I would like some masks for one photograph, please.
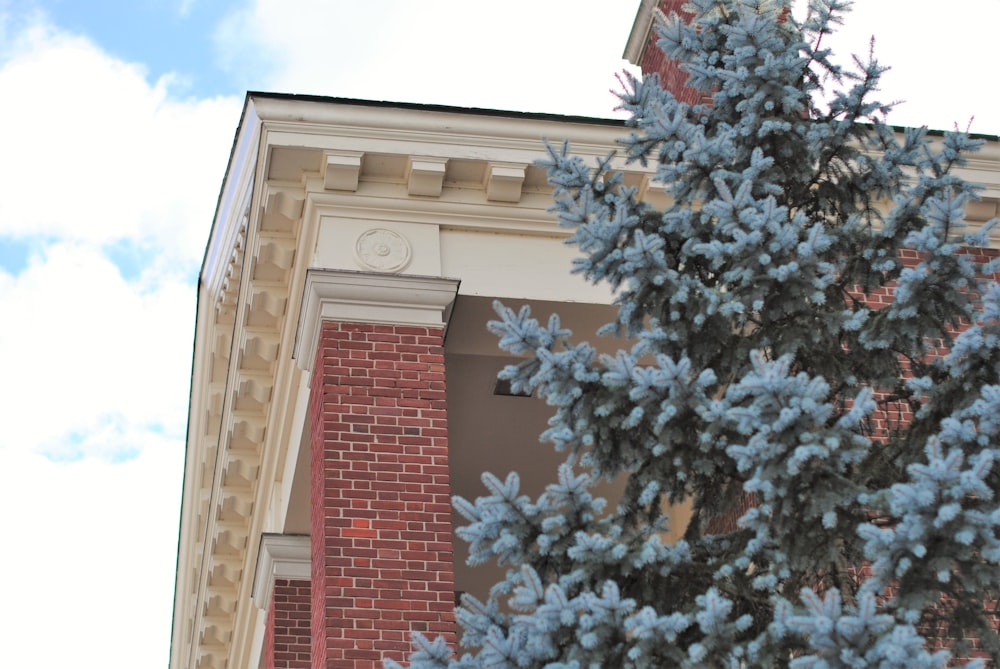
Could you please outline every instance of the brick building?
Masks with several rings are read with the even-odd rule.
[[[610,319],[609,294],[569,274],[571,252],[548,210],[551,199],[543,171],[532,164],[543,152],[540,137],[567,138],[578,155],[604,157],[624,130],[619,122],[598,119],[249,93],[223,185],[200,279],[170,665],[173,669],[375,667],[384,656],[403,658],[413,629],[455,637],[453,606],[456,591],[484,591],[496,574],[467,568],[453,546],[450,495],[477,496],[480,471],[520,471],[526,493],[538,493],[553,474],[558,459],[536,443],[549,411],[534,399],[509,395],[494,379],[506,362],[485,328],[494,299],[531,304],[535,314],[559,313],[570,328],[586,334]],[[987,185],[986,198],[968,213],[973,222],[997,215],[1000,201],[1000,144],[991,140],[962,176]],[[647,50],[656,2],[642,0],[625,56],[652,69],[664,68]],[[653,200],[662,198],[641,167],[629,165],[626,179]]]

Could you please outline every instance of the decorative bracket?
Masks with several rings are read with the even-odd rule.
[[[261,538],[252,592],[254,603],[260,610],[268,610],[275,579],[311,580],[311,550],[310,537],[306,535],[263,534]]]
[[[409,195],[439,197],[442,192],[447,163],[447,158],[427,157],[409,157],[406,174]]]
[[[526,168],[524,164],[496,163],[492,162],[487,165],[485,189],[486,188],[487,200],[494,202],[501,202],[518,203],[521,198]]]
[[[340,152],[327,154],[323,167],[322,175],[324,180],[324,186],[326,190],[356,191],[358,187],[362,159],[364,154],[360,152]]]

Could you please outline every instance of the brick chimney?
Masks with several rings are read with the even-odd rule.
[[[689,75],[682,70],[678,62],[669,60],[655,44],[658,38],[654,28],[657,14],[661,12],[667,17],[674,12],[683,18],[691,16],[682,9],[687,0],[642,0],[638,9],[623,57],[633,64],[641,68],[643,75],[655,73],[659,74],[663,87],[671,91],[678,100],[691,104],[710,101],[709,97],[692,88],[685,86]]]

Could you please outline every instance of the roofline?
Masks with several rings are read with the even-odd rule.
[[[477,116],[486,116],[517,119],[550,121],[568,123],[625,127],[626,123],[624,119],[559,114],[540,112],[527,112],[434,104],[370,100],[316,95],[280,93],[257,91],[247,91],[247,100],[260,98],[287,101],[298,101],[346,105],[434,112],[439,113],[453,113]]]
[[[596,117],[538,112],[529,112],[436,104],[374,100],[305,94],[295,94],[265,91],[248,91],[237,134],[245,119],[246,111],[250,101],[257,98],[285,101],[298,101],[391,109],[413,110],[440,113],[449,113],[517,119],[536,120],[627,128],[629,123],[623,118]],[[973,139],[980,139],[988,141],[1000,141],[1000,134],[969,132],[968,136]],[[942,136],[950,131],[940,129],[928,128],[927,132],[933,136]],[[896,132],[903,133],[912,126],[889,125]],[[655,4],[655,0],[644,0],[636,17],[637,21],[641,18],[643,6],[647,4]]]
[[[221,181],[213,213],[212,223],[199,269],[199,275],[198,284],[200,285],[202,281],[201,273],[207,259],[214,227],[219,214],[233,162],[238,146],[239,140],[247,120],[248,113],[251,109],[251,92],[246,92],[238,123],[236,127],[226,164],[226,169]]]

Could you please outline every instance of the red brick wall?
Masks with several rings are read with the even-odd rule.
[[[310,615],[311,587],[310,580],[276,579],[269,609],[265,641],[266,669],[308,669],[312,666],[310,657],[311,653]]]
[[[874,441],[887,439],[890,431],[904,427],[913,417],[910,406],[904,402],[896,402],[875,411],[872,416]],[[736,531],[740,517],[755,504],[755,496],[743,493],[737,501],[733,510],[710,519],[704,531],[708,534],[720,534]],[[892,303],[896,284],[890,284],[867,295],[855,291],[854,296],[862,300],[873,310],[880,309]],[[964,251],[976,263],[983,264],[1000,257],[1000,250],[989,248],[969,248]],[[936,636],[928,635],[933,648],[950,648],[957,636],[950,636],[951,631],[943,630]],[[994,628],[1000,630],[1000,600],[983,600]],[[902,248],[898,254],[902,264],[911,268],[919,264],[921,257],[917,251]],[[990,659],[978,649],[980,644],[978,637],[966,635],[974,650],[969,657],[955,658],[958,663],[974,658]],[[859,582],[870,575],[868,564],[849,571]],[[942,347],[932,355],[945,355],[948,351]],[[885,393],[875,392],[876,401],[885,397]],[[1000,275],[993,275],[991,279],[1000,281]],[[906,369],[906,361],[901,361]]]
[[[874,439],[884,439],[892,431],[905,427],[913,417],[912,409],[906,401],[886,403],[885,409],[874,412],[873,417]],[[855,297],[862,299],[871,310],[878,310],[893,303],[896,285],[892,283],[865,296],[855,291]],[[1000,250],[988,248],[966,248],[962,252],[978,264],[984,264],[1000,256]],[[899,258],[904,266],[911,268],[918,266],[922,258],[920,253],[911,249],[900,249]],[[942,338],[937,349],[932,351],[930,358],[948,355],[949,350]],[[908,377],[911,371],[907,360],[901,359],[900,363],[904,370],[904,375]],[[886,399],[886,393],[875,392],[876,401]],[[965,323],[960,329],[948,328],[954,336],[969,324]],[[992,276],[993,280],[1000,279],[1000,276]]]
[[[455,641],[454,579],[442,328],[324,322],[312,379],[312,411],[311,493],[313,666],[321,669],[381,667],[382,658],[404,659],[411,649],[410,636],[413,630]]]
[[[650,37],[639,59],[639,65],[643,74],[658,73],[661,78],[661,86],[672,93],[677,100],[692,105],[699,103],[711,104],[712,100],[711,94],[703,93],[687,86],[688,74],[680,67],[678,62],[668,59],[657,46],[658,36],[654,28],[650,33]],[[689,20],[693,16],[682,9],[687,0],[660,0],[659,9],[664,15],[669,17],[671,13],[676,13],[685,20]]]
[[[656,45],[658,37],[654,29],[640,59],[640,68],[644,74],[659,73],[663,88],[672,92],[677,100],[690,104],[709,100],[711,96],[703,96],[698,90],[685,86],[689,75],[681,69],[676,61],[668,60],[663,53]],[[659,9],[668,17],[672,12],[686,18],[691,17],[681,10],[687,0],[660,0]]]

